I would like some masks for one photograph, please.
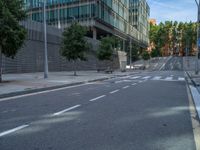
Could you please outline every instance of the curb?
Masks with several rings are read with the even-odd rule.
[[[116,78],[113,76],[111,77],[106,77],[92,80],[86,81],[77,82],[73,83],[66,84],[54,86],[41,88],[35,89],[31,89],[26,91],[22,91],[14,92],[3,94],[0,95],[0,99],[7,98],[11,97],[18,96],[22,95],[35,93],[45,91],[56,89],[67,87],[78,85],[80,85],[86,83],[90,83],[100,81],[104,81],[109,79]]]
[[[197,88],[196,87],[194,82],[191,78],[191,77],[188,72],[185,71],[186,75],[187,73],[188,79],[186,80],[187,82],[187,86],[189,90],[192,100],[193,101],[196,112],[197,113],[198,121],[200,121],[200,109],[199,108],[200,104],[199,100],[200,94]],[[195,91],[197,92],[194,92]]]
[[[185,71],[187,75],[188,76],[195,87],[200,86],[199,82],[198,85],[192,78],[190,74],[186,71]]]

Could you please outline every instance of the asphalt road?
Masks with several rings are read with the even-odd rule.
[[[189,105],[183,71],[161,71],[159,72],[145,72],[128,76],[115,78],[110,80],[82,85],[35,95],[10,99],[0,99],[0,150],[195,150],[195,146],[191,120],[188,104]]]

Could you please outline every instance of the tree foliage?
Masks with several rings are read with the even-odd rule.
[[[116,43],[116,39],[114,37],[108,36],[106,37],[102,37],[101,41],[97,54],[98,59],[103,61],[104,60],[112,60],[112,58],[114,50],[114,46]]]
[[[152,53],[150,54],[152,58],[157,57],[159,57],[161,55],[159,50],[158,49],[154,49],[150,52]]]
[[[65,29],[63,33],[63,37],[61,49],[60,51],[62,56],[63,56],[69,61],[75,61],[79,59],[80,60],[86,60],[86,56],[85,55],[88,48],[88,44],[84,37],[85,36],[87,32],[86,28],[82,26],[76,22],[74,22],[70,27]]]
[[[23,44],[26,37],[26,31],[20,24],[19,26],[19,21],[21,21],[25,19],[26,17],[26,13],[24,9],[24,5],[23,0],[0,0],[0,82],[2,79],[2,54],[8,57],[14,58],[14,57],[17,53],[19,49]]]
[[[142,54],[142,59],[145,60],[149,60],[150,58],[150,56],[148,52],[146,51],[145,50]]]
[[[86,55],[86,53],[89,47],[87,41],[85,40],[85,36],[87,32],[87,29],[79,24],[80,23],[74,22],[69,28],[65,28],[64,33],[63,31],[63,36],[62,43],[60,51],[61,55],[67,59],[65,60],[72,61],[74,62],[74,74],[75,76],[76,74],[76,65],[75,63],[78,60],[84,61],[87,60]]]
[[[188,48],[191,53],[193,49],[196,42],[196,24],[191,22],[187,23],[179,22],[179,24],[176,20],[175,22],[169,21],[165,21],[167,22],[161,23],[158,25],[150,25],[150,43],[153,43],[155,49],[161,52],[166,51],[173,51],[175,54],[178,49],[179,51],[179,52],[184,54],[186,48]]]

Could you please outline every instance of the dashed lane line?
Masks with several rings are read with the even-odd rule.
[[[119,89],[115,90],[109,93],[112,94],[113,94],[119,91]]]
[[[88,100],[92,102],[98,100],[106,96],[107,95],[103,95],[98,97],[97,97],[90,100]]]
[[[57,116],[62,114],[68,111],[72,110],[81,106],[82,105],[76,105],[71,107],[58,112],[54,113],[53,116]]]
[[[1,134],[0,132],[0,137],[2,137],[15,132],[19,130],[21,130],[29,126],[30,125],[24,125],[17,127],[3,132]]]
[[[130,87],[131,86],[127,86],[123,87],[123,89],[126,89]]]

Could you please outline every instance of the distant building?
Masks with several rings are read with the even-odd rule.
[[[157,25],[157,23],[156,19],[149,19],[149,23],[153,25]]]

